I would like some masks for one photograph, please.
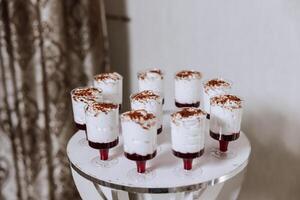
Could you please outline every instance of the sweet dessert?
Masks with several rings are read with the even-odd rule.
[[[137,76],[138,77],[138,81],[139,91],[150,90],[151,90],[159,94],[163,99],[163,104],[164,102],[164,97],[163,84],[164,76],[163,72],[160,69],[156,68],[152,68],[154,69],[149,69],[142,71],[139,72]]]
[[[85,110],[84,110],[86,105],[90,103],[101,100],[102,99],[102,95],[101,94],[102,90],[94,87],[78,87],[80,88],[76,88],[71,91],[71,97],[72,103],[73,115],[76,126],[79,130],[86,130]]]
[[[221,152],[226,152],[228,147],[228,142],[239,139],[242,114],[242,101],[239,97],[232,95],[227,94],[225,95],[219,95],[214,97],[210,99],[210,136],[214,139],[219,141],[220,149]]]
[[[119,108],[121,108],[122,100],[122,93],[123,93],[122,89],[123,81],[123,77],[119,74],[115,72],[111,73],[102,73],[94,76],[93,82],[94,86],[94,87],[99,88],[102,90],[103,96],[105,99],[113,102],[119,104]]]
[[[209,119],[210,107],[210,98],[214,97],[215,96],[224,94],[228,93],[231,88],[231,84],[232,85],[230,82],[220,78],[215,78],[205,82],[203,85],[203,107],[205,112],[208,113],[208,117]]]
[[[180,108],[183,107],[199,107],[200,103],[201,82],[202,75],[200,72],[191,70],[184,70],[176,73],[175,78],[175,105]]]
[[[121,115],[121,123],[122,131],[124,142],[124,151],[127,158],[131,160],[136,161],[137,167],[137,173],[145,173],[146,169],[146,161],[155,157],[156,156],[157,138],[156,121],[156,117],[151,113],[149,113],[145,110],[134,110],[126,112]]]
[[[89,104],[86,108],[86,119],[87,135],[89,146],[96,149],[100,149],[100,160],[107,160],[108,158],[109,149],[117,145],[118,144],[119,126],[119,115],[118,104],[103,102],[96,102]]]
[[[179,111],[171,114],[171,133],[173,154],[177,157],[182,158],[184,163],[184,170],[192,170],[192,160],[204,154],[204,147],[206,124],[206,113],[199,109],[190,107],[188,108],[183,108]]]
[[[154,114],[156,116],[157,120],[157,134],[160,134],[162,131],[162,113],[163,115],[162,106],[162,98],[157,94],[153,91],[149,90],[146,90],[132,95],[130,96],[131,102],[131,106],[132,110],[136,110],[143,109],[150,113]]]

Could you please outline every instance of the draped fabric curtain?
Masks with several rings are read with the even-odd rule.
[[[66,155],[66,143],[74,131],[69,92],[74,87],[88,84],[88,80],[93,74],[108,70],[108,49],[104,9],[102,0],[0,0],[0,193],[0,199],[19,199],[23,200],[46,199],[76,199],[77,193],[73,183]]]

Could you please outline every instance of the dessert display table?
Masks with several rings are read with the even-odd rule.
[[[120,136],[120,142],[118,146],[110,150],[110,154],[111,160],[106,164],[96,159],[99,155],[99,151],[91,148],[86,144],[82,145],[79,141],[86,136],[83,131],[79,131],[72,136],[67,145],[67,153],[70,163],[75,183],[83,199],[88,198],[89,194],[85,194],[83,190],[88,193],[88,190],[82,189],[80,185],[86,185],[86,187],[95,187],[98,197],[94,195],[93,199],[100,199],[99,196],[105,199],[124,199],[119,196],[126,191],[127,199],[151,199],[152,194],[167,194],[170,196],[162,199],[178,199],[178,193],[184,193],[181,198],[188,199],[197,199],[194,195],[201,195],[201,191],[210,186],[224,182],[233,177],[243,170],[247,165],[251,150],[251,146],[245,134],[242,131],[239,139],[229,144],[229,150],[236,153],[234,157],[227,159],[218,159],[212,156],[210,152],[213,148],[218,148],[218,142],[213,139],[208,135],[206,135],[205,148],[205,153],[199,158],[194,160],[192,171],[188,172],[182,169],[183,165],[182,160],[176,157],[172,154],[169,121],[169,114],[164,114],[163,132],[158,137],[157,157],[147,162],[147,167],[151,173],[146,175],[134,176],[134,172],[136,168],[135,162],[127,159],[124,155],[122,143],[122,136]]]

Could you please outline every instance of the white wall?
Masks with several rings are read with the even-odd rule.
[[[206,78],[217,76],[222,76],[233,81],[235,92],[243,96],[246,102],[243,123],[243,129],[250,138],[253,148],[252,157],[240,199],[300,199],[300,111],[299,107],[300,93],[300,1],[294,0],[194,0],[154,0],[150,1],[142,0],[129,0],[125,1],[107,1],[107,9],[110,14],[125,14],[132,20],[128,23],[109,21],[109,30],[111,46],[112,62],[116,70],[122,70],[130,81],[128,85],[133,92],[137,88],[135,76],[136,72],[144,67],[159,66],[167,72],[167,107],[173,106],[172,92],[173,88],[172,78],[175,71],[185,68],[195,68],[203,72]]]

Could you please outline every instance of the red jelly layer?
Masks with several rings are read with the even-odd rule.
[[[200,102],[192,103],[191,104],[185,103],[186,104],[179,103],[175,101],[175,106],[179,108],[186,107],[193,107],[198,108],[200,106]]]
[[[226,135],[215,133],[211,131],[210,130],[210,135],[213,139],[223,141],[233,141],[238,139],[240,135],[240,132],[236,133],[233,133],[229,135]]]
[[[157,152],[155,151],[154,153],[150,154],[148,154],[144,156],[134,153],[135,154],[130,154],[126,152],[124,152],[125,156],[130,160],[137,161],[144,161],[149,160],[155,157]]]
[[[119,143],[119,139],[117,137],[117,139],[111,142],[107,143],[99,143],[93,142],[89,140],[88,142],[90,147],[91,147],[95,149],[108,149],[114,147]]]
[[[173,154],[177,157],[185,159],[192,159],[202,156],[204,152],[204,148],[202,149],[198,152],[192,153],[183,153],[173,150]]]

